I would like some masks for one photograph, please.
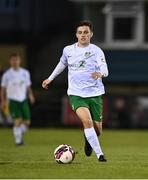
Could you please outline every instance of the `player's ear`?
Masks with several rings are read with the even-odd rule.
[[[91,32],[91,39],[93,36],[93,32]]]
[[[77,31],[76,33],[76,38],[78,38]]]

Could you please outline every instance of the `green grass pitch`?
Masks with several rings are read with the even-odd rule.
[[[112,178],[112,179],[119,178],[148,178],[148,131],[142,131],[128,130],[130,131],[105,130],[100,140],[104,151],[108,161],[107,163],[100,163],[98,162],[94,153],[91,157],[87,157],[84,155],[83,148],[84,144],[82,130],[78,129],[31,129],[25,136],[25,145],[21,147],[16,147],[13,142],[13,138],[11,129],[6,129],[0,128],[0,178],[46,178],[50,179],[55,178],[59,179],[62,178],[67,179],[72,178],[87,179],[85,178],[93,179],[93,178],[97,179]],[[53,154],[54,150],[58,145],[64,143],[68,144],[74,147],[78,152],[73,163],[69,164],[59,164],[54,161]]]

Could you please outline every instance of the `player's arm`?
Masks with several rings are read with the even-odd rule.
[[[42,82],[42,86],[44,89],[48,89],[48,85],[63,71],[67,66],[67,61],[66,48],[64,48],[63,51],[63,53],[61,57],[59,62],[54,70],[50,76]]]
[[[92,75],[92,78],[96,79],[106,77],[108,76],[108,69],[105,57],[103,52],[103,50],[100,56],[99,54],[98,61],[99,70],[96,72],[94,72],[90,75]]]
[[[26,71],[26,80],[27,94],[28,98],[31,104],[34,104],[35,103],[35,99],[31,86],[32,83],[31,82],[30,72],[28,71]]]
[[[108,75],[108,71],[107,64],[105,63],[101,63],[100,69],[99,72],[94,72],[92,73],[92,77],[95,79],[107,77]]]
[[[31,86],[29,86],[28,89],[28,95],[30,103],[33,104],[35,103],[35,99]]]
[[[65,63],[64,65],[63,62],[60,61],[50,76],[42,82],[42,87],[46,89],[48,89],[48,85],[63,71],[66,67]]]
[[[100,65],[100,72],[102,75],[102,77],[107,77],[109,73],[108,72],[108,68],[105,58],[106,57],[102,57]]]
[[[5,111],[5,110],[7,106],[7,94],[6,90],[8,81],[7,77],[8,76],[4,73],[2,77],[1,84],[1,91],[0,95],[1,99],[1,106],[3,111]]]
[[[6,91],[6,87],[1,86],[1,106],[3,111],[5,111],[7,104],[7,100]]]

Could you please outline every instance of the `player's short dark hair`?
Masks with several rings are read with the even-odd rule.
[[[14,53],[16,52],[10,54],[10,59],[12,57],[16,57],[20,56],[19,53]]]
[[[75,28],[77,32],[77,28],[81,26],[88,26],[92,32],[93,30],[93,26],[91,22],[87,20],[83,20],[85,21],[79,21],[81,22],[77,23]]]

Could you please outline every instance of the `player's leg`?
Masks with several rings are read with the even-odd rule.
[[[102,122],[94,121],[93,120],[94,126],[94,128],[98,137],[102,134]],[[86,155],[89,156],[92,154],[92,148],[88,141],[87,140],[85,136],[84,135],[85,141],[85,145],[84,150]]]
[[[98,121],[94,121],[94,125],[95,129],[96,132],[98,137],[102,134],[102,121],[100,120]],[[101,158],[98,160],[103,161],[107,161],[104,155],[99,157]]]
[[[97,137],[97,135],[93,126],[93,123],[89,109],[86,107],[79,107],[76,111],[76,113],[82,122],[84,127],[84,133],[87,140],[91,146],[93,150],[94,150],[96,154],[98,159],[103,155],[103,153],[101,149],[99,141]]]
[[[94,127],[98,137],[101,133],[102,129],[102,98],[100,97],[93,97],[91,98],[87,98],[87,104],[89,104],[89,108],[90,110],[91,116],[93,120]],[[85,149],[84,147],[85,153],[88,157],[89,156],[92,154],[92,150],[91,146],[85,137]],[[100,118],[101,116],[101,120]],[[97,118],[97,122],[96,120]]]
[[[87,139],[85,135],[85,132],[84,134],[85,143],[84,147],[84,151],[86,155],[86,156],[90,156],[92,153],[92,148]],[[85,117],[86,121],[86,125],[85,124],[85,122],[83,122],[82,122],[84,127],[84,128],[87,127],[85,128],[90,127],[90,129],[93,125],[93,124],[90,113],[89,111],[89,116],[90,117]],[[86,116],[87,116],[87,114],[85,111],[83,116],[82,114],[83,118],[83,120],[82,118],[80,118],[80,116],[81,115],[76,114],[79,116],[79,118],[82,119],[82,121],[83,121],[85,115]],[[87,122],[88,124],[88,120],[86,119],[89,119],[90,123],[89,121],[90,125],[88,126]],[[88,111],[87,108],[86,110]]]
[[[22,102],[21,107],[22,114],[23,122],[20,127],[21,127],[21,130],[23,134],[26,133],[31,123],[30,118],[31,120],[30,115],[30,110],[29,105],[27,100],[26,100]]]
[[[91,114],[93,121],[95,130],[98,137],[102,134],[102,127],[103,111],[103,101],[101,96],[97,96],[99,97],[94,97],[90,98],[90,106]],[[105,157],[104,156],[104,155],[100,157],[100,161],[106,161]]]
[[[27,132],[30,125],[30,120],[27,119],[28,120],[24,119],[26,120],[23,120],[20,126],[22,134],[26,133]]]
[[[9,110],[12,117],[14,121],[13,132],[13,133],[15,140],[16,145],[20,145],[23,144],[22,137],[22,133],[20,127],[20,126],[22,122],[20,109],[19,102],[12,100],[10,100],[9,103]]]
[[[76,112],[76,110],[80,107],[85,107],[89,108],[89,106],[87,102],[87,98],[82,98],[78,96],[69,96],[69,100],[73,110]],[[86,156],[90,156],[92,153],[92,148],[87,140],[86,136],[85,135],[84,133],[85,144],[84,149],[84,153],[85,151]],[[85,127],[84,123],[83,126]]]
[[[14,122],[13,131],[14,136],[16,145],[22,145],[23,144],[22,135],[21,129],[20,126],[22,122],[22,119],[20,118],[14,118]]]
[[[94,119],[93,123],[94,121],[94,127],[98,137],[102,134],[102,121],[95,121]]]
[[[69,96],[69,98],[72,108],[76,113],[82,122],[84,127],[84,134],[88,142],[91,146],[95,152],[98,158],[101,156],[99,155],[103,155],[100,145],[98,140],[97,135],[94,129],[93,124],[93,123],[89,108],[89,98],[82,98],[78,96]],[[86,155],[88,155],[87,153]]]

